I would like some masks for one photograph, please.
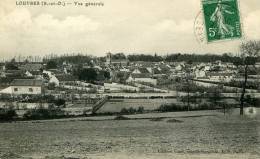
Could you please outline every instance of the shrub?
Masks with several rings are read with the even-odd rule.
[[[143,113],[144,111],[144,107],[138,107],[137,112],[139,113]]]
[[[157,110],[157,111],[162,112],[169,112],[180,111],[184,111],[188,109],[183,106],[181,106],[174,104],[164,104],[160,106]]]
[[[55,88],[56,84],[52,82],[48,84],[47,88],[50,90],[55,90]]]
[[[23,117],[26,119],[50,119],[63,117],[65,116],[65,112],[63,111],[59,108],[49,107],[51,108],[45,108],[39,107],[41,108],[27,110]]]
[[[185,111],[189,110],[187,108],[187,106],[178,105],[171,103],[173,104],[166,104],[162,105],[157,109],[156,110],[160,112],[172,112],[181,111]],[[213,110],[217,108],[216,106],[211,104],[212,103],[204,103],[194,106],[190,106],[190,110],[189,108],[190,111],[203,110]]]
[[[0,108],[0,121],[2,121],[13,120],[16,116],[17,118],[17,114],[15,110],[11,108],[6,109]]]
[[[65,104],[65,100],[63,99],[58,99],[54,101],[54,104],[58,106],[64,105]]]
[[[139,107],[136,109],[131,107],[129,109],[125,108],[123,108],[121,109],[120,114],[130,114],[143,113],[144,112],[144,108],[143,107]]]
[[[11,95],[12,94],[0,94],[0,100],[3,101],[12,101],[13,99]]]
[[[199,105],[194,109],[199,110],[211,110],[216,108],[216,106],[211,104],[212,103],[203,103]]]

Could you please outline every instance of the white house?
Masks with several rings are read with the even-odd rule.
[[[206,75],[206,77],[208,77],[210,81],[221,82],[230,82],[233,78],[233,74],[231,73],[213,72],[208,72]]]
[[[151,78],[148,74],[131,74],[126,81],[128,83],[136,82],[147,83],[154,85],[157,85],[157,79],[155,79]]]
[[[195,72],[195,77],[197,78],[201,78],[206,76],[205,66],[203,66],[201,67],[196,69]]]
[[[49,83],[54,83],[56,85],[54,86],[59,86],[60,82],[59,81],[55,75],[51,75],[49,78]]]
[[[26,71],[25,74],[27,77],[32,77],[33,76],[32,73],[31,73],[28,71]]]
[[[41,94],[43,90],[43,84],[42,80],[30,79],[15,79],[12,83],[11,81],[10,87],[7,88],[1,91],[1,93],[16,94],[16,95],[29,94],[35,94],[33,95]]]

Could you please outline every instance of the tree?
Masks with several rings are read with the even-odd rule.
[[[184,70],[186,75],[185,79],[186,77],[185,82],[185,89],[187,93],[187,102],[188,112],[190,109],[190,94],[191,88],[190,90],[191,84],[191,68],[192,62],[190,59],[186,64]]]
[[[46,67],[46,69],[56,69],[57,67],[57,63],[55,61],[51,60],[52,61],[48,61]]]
[[[112,58],[115,59],[126,59],[126,55],[125,57],[124,53],[119,53],[112,55]]]
[[[16,64],[16,62],[15,58],[12,58],[10,62],[14,64],[15,62]]]
[[[55,88],[56,84],[52,82],[48,84],[48,89],[51,90],[55,90]]]
[[[80,80],[91,81],[95,81],[97,78],[97,73],[95,69],[93,68],[85,68],[87,69],[83,69],[80,71],[79,72],[78,76]]]
[[[18,68],[15,63],[9,62],[10,63],[6,63],[5,68],[8,70],[18,70]]]
[[[125,83],[125,79],[126,81],[125,77],[125,73],[123,72],[117,72],[116,75],[116,77],[119,83]]]
[[[240,56],[241,58],[241,62],[240,64],[243,68],[243,79],[244,79],[242,83],[242,92],[240,98],[240,115],[243,115],[243,110],[244,106],[245,98],[246,89],[248,81],[248,76],[249,66],[251,65],[255,65],[256,61],[257,61],[257,57],[259,57],[260,47],[260,41],[247,41],[249,42],[242,43],[240,47],[240,52],[241,52]]]
[[[0,121],[3,121],[12,120],[16,117],[17,117],[16,111],[12,108],[0,108]]]
[[[214,103],[214,107],[218,106],[219,104],[220,99],[221,101],[221,94],[222,86],[219,85],[215,87],[210,88],[214,90],[212,91],[214,92],[210,93],[209,97],[209,101],[213,103]]]
[[[106,79],[110,79],[111,77],[110,76],[110,72],[106,71],[104,71],[104,76]]]

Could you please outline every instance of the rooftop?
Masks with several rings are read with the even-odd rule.
[[[150,78],[152,77],[148,74],[144,74],[142,73],[140,74],[131,74],[132,78]]]
[[[42,86],[43,82],[42,80],[30,79],[15,79],[11,82],[11,86]]]
[[[19,67],[21,70],[33,71],[37,71],[43,68],[42,64],[39,64],[29,63],[24,65],[23,65]]]

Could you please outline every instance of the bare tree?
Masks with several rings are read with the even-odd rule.
[[[246,90],[248,78],[249,65],[250,66],[256,65],[255,64],[257,60],[257,57],[259,57],[260,47],[260,41],[247,41],[249,42],[242,43],[240,47],[241,55],[240,54],[241,60],[240,65],[242,65],[243,69],[243,80],[244,78],[242,85],[242,92],[240,98],[240,115],[243,115],[243,112],[245,97]]]
[[[187,93],[187,102],[188,112],[190,109],[190,97],[191,89],[190,89],[192,81],[191,78],[192,68],[191,70],[192,65],[192,61],[190,59],[185,65],[184,72],[185,70],[185,90]]]

